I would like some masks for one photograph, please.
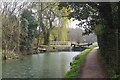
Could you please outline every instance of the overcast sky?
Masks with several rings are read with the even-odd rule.
[[[77,20],[72,21],[74,20],[72,18],[69,22],[69,24],[68,28],[74,28],[72,29],[79,28],[80,28],[80,27],[75,24],[79,24],[81,22]],[[82,28],[80,29],[82,29],[85,30]]]
[[[79,28],[79,26],[75,25],[81,23],[77,20],[74,20],[74,22],[72,18],[69,22],[69,28]]]

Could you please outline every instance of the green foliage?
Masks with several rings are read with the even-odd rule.
[[[62,22],[61,31],[60,37],[61,35],[60,40],[61,41],[67,41],[67,31],[68,19],[66,18],[62,18]],[[67,14],[67,13],[68,12],[64,13]]]
[[[102,35],[104,31],[104,29],[102,25],[100,24],[96,25],[96,26],[94,31],[96,35]]]
[[[51,30],[50,37],[50,41],[55,41],[59,39],[59,32],[60,28],[59,27],[55,27],[55,28]]]
[[[21,21],[21,27],[25,28],[28,27],[28,23],[29,24],[27,20],[28,19],[23,18]]]
[[[110,80],[118,80],[120,77],[120,75],[115,73],[117,72],[114,70],[114,66],[112,66],[108,65],[107,66],[106,60],[101,53],[99,49],[98,51],[97,54],[98,52],[97,56],[102,62],[102,63],[106,64],[106,65],[105,65],[108,76],[112,79]]]
[[[93,46],[85,50],[75,57],[79,58],[77,59],[79,60],[74,60],[71,65],[70,71],[68,71],[64,78],[66,79],[64,80],[69,80],[69,78],[75,78],[77,75],[77,73],[81,66],[85,60],[86,56],[95,46]]]
[[[25,9],[22,13],[21,16],[21,25],[22,29],[21,36],[20,47],[21,45],[20,50],[23,51],[27,49],[25,48],[29,48],[29,51],[32,46],[32,44],[31,44],[35,38],[36,34],[36,31],[38,24],[37,20],[36,20],[34,15],[32,11],[32,10]]]
[[[85,34],[93,33],[91,32],[95,29],[91,28],[95,26],[94,25],[98,22],[99,22],[98,17],[98,11],[95,6],[96,6],[96,3],[90,3],[92,4],[85,2],[87,3],[69,2],[65,3],[61,2],[59,6],[61,10],[64,6],[65,7],[71,8],[71,13],[67,15],[69,16],[66,16],[70,19],[71,18],[73,18],[80,21],[81,22],[77,25],[85,29]],[[90,6],[93,6],[94,5],[94,9]],[[83,23],[87,23],[87,27],[86,24]]]
[[[114,75],[112,78],[112,80],[116,80],[120,79],[120,75]]]

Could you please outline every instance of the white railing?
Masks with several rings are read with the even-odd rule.
[[[52,41],[51,40],[50,45],[72,45],[70,44],[74,42],[66,41]]]

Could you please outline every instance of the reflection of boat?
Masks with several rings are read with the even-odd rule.
[[[77,45],[76,45],[72,47],[72,50],[75,51],[82,51],[86,49],[88,47]]]
[[[37,52],[46,52],[46,49],[44,48],[38,47],[37,50]]]
[[[42,47],[38,47],[37,49],[37,47],[32,50],[34,50],[34,54],[43,53],[41,52],[46,52],[47,50],[47,49]]]
[[[92,45],[91,41],[90,43],[86,43],[78,45],[74,44],[71,44],[71,50],[76,51],[82,51],[89,47],[91,45]]]

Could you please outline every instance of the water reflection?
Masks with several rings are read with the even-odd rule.
[[[23,58],[25,59],[20,60],[22,59],[16,60],[10,60],[6,62],[3,62],[2,67],[3,65],[2,70],[3,70],[2,77],[5,78],[62,78],[67,71],[69,70],[70,66],[70,62],[74,56],[78,55],[81,52],[53,52],[51,53],[40,54],[30,55]]]

